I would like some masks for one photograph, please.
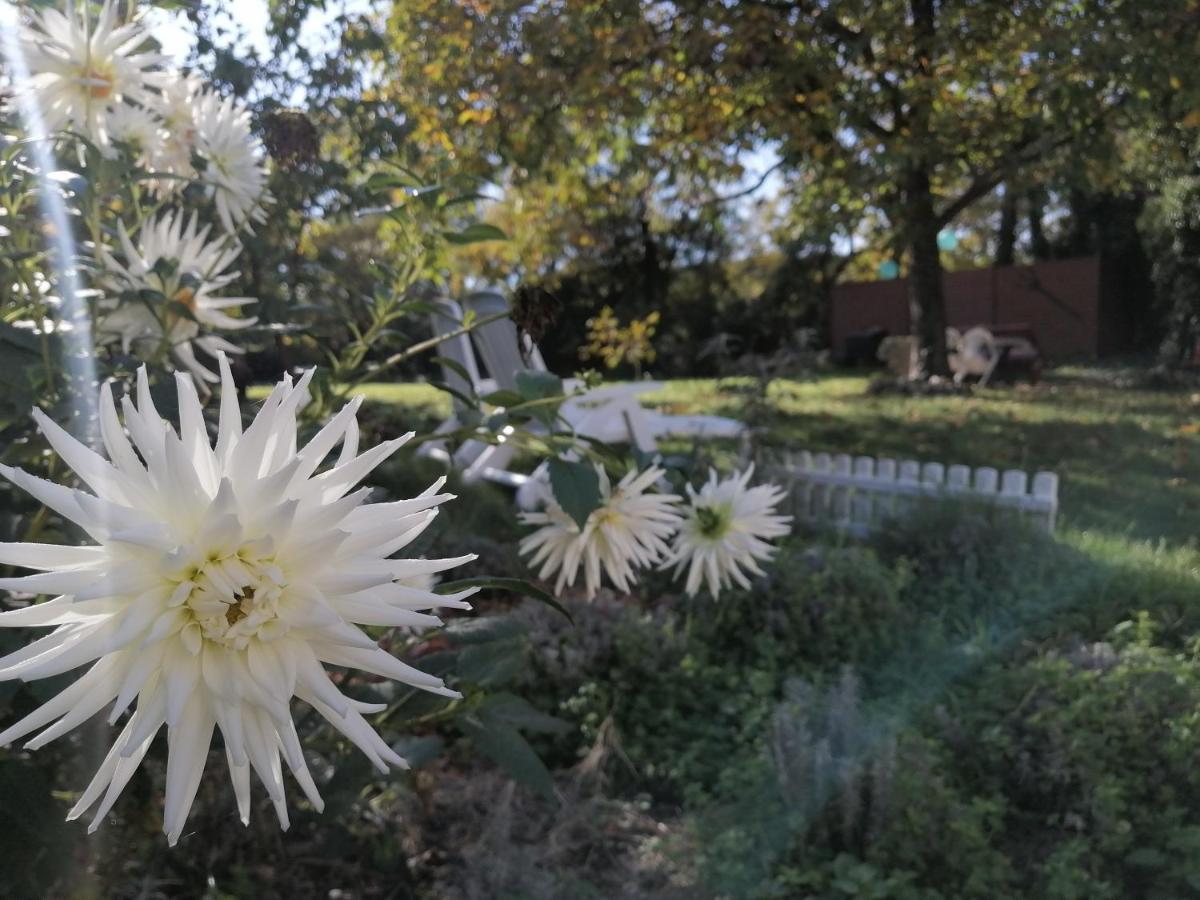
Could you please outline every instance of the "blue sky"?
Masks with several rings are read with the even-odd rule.
[[[182,13],[150,7],[145,14],[152,31],[163,47],[163,51],[178,61],[184,59],[195,42]],[[300,42],[311,49],[323,48],[331,35],[330,23],[343,12],[360,13],[370,10],[373,5],[369,0],[340,0],[340,2],[329,2],[326,9],[318,9],[309,15],[301,31]],[[269,17],[267,0],[238,0],[236,7],[238,16],[236,21],[246,33],[246,41],[240,46],[246,50],[254,50],[263,56],[270,52],[267,31]],[[215,12],[223,5],[209,0],[205,0],[204,7],[227,22],[233,21],[228,12]]]

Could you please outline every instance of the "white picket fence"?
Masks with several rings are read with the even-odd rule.
[[[862,537],[885,520],[913,510],[921,498],[941,498],[988,503],[1013,509],[1048,532],[1053,532],[1058,508],[1058,475],[1050,472],[1037,472],[1031,480],[1024,471],[954,465],[862,456],[803,453],[785,455],[783,464],[773,467],[775,477],[790,485],[794,516],[812,522],[824,522]]]

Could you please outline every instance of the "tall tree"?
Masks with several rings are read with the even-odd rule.
[[[851,199],[878,208],[895,227],[895,245],[907,255],[914,325],[926,373],[945,373],[944,304],[938,233],[1013,173],[1042,165],[1067,148],[1086,157],[1096,134],[1161,111],[1156,101],[1189,73],[1169,71],[1170,61],[1185,58],[1198,30],[1189,0],[1012,0],[1004,5],[976,0],[779,0],[578,0],[569,4],[538,0],[408,0],[395,4],[389,27],[394,56],[389,85],[422,109],[419,127],[475,160],[531,178],[544,167],[609,168],[617,178],[625,162],[651,167],[662,191],[685,204],[736,172],[739,159],[752,147],[769,147],[798,186],[814,180],[837,183]]]

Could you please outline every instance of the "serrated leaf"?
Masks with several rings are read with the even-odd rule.
[[[555,499],[562,508],[582,529],[591,513],[601,505],[602,499],[600,491],[598,474],[592,465],[584,463],[551,458],[548,463],[551,486]]]

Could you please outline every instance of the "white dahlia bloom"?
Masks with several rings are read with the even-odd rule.
[[[280,757],[317,811],[323,804],[306,763],[290,711],[292,697],[307,703],[358,747],[382,771],[406,764],[362,717],[384,708],[345,697],[323,664],[356,669],[448,697],[459,697],[439,680],[399,661],[358,626],[431,626],[440,621],[422,610],[445,606],[466,609],[469,591],[442,597],[402,582],[459,565],[474,557],[431,560],[392,558],[428,526],[445,500],[440,481],[413,500],[367,504],[368,489],[355,487],[411,435],[359,452],[354,401],[297,451],[296,411],[307,401],[311,373],[279,383],[245,432],[227,360],[221,356],[222,392],[216,444],[211,446],[195,387],[186,373],[176,373],[180,418],[178,432],[154,409],[144,369],[138,375],[137,402],[123,397],[124,428],[108,389],[100,395],[100,428],[108,459],[94,452],[35,409],[41,432],[87,488],[73,489],[3,466],[0,473],[88,534],[91,545],[0,544],[0,563],[38,570],[38,574],[0,579],[0,589],[54,595],[54,599],[0,614],[0,626],[54,628],[49,634],[0,660],[0,679],[32,680],[54,676],[91,663],[85,674],[43,706],[0,733],[0,746],[43,728],[26,746],[40,748],[112,704],[107,721],[117,723],[136,700],[117,739],[68,817],[73,820],[99,802],[90,831],[102,822],[165,723],[168,730],[164,830],[172,845],[181,834],[205,767],[214,728],[219,728],[242,822],[249,822],[251,768],[266,787],[282,827],[289,826]],[[324,461],[340,442],[341,449],[332,465]]]
[[[266,189],[267,174],[262,144],[251,132],[249,112],[230,98],[223,98],[210,91],[204,91],[192,98],[196,153],[204,162],[204,169],[197,174],[212,196],[220,219],[226,231],[232,234],[244,226],[252,230],[253,223],[265,221],[266,215],[263,205],[271,201]]]
[[[209,241],[210,226],[198,228],[196,214],[186,219],[182,210],[145,221],[134,243],[122,223],[117,224],[123,262],[108,248],[101,246],[98,253],[105,270],[103,277],[108,292],[97,327],[98,339],[105,343],[119,340],[125,353],[138,348],[141,356],[152,357],[163,341],[167,341],[174,359],[203,380],[216,382],[217,376],[196,359],[192,342],[214,357],[220,352],[242,353],[238,347],[209,331],[243,329],[256,323],[256,318],[231,316],[224,311],[256,302],[252,298],[221,296],[220,292],[237,277],[238,271],[229,271],[241,251],[239,244],[225,236]],[[138,300],[122,299],[120,293],[145,290],[159,293],[169,302],[156,308]]]
[[[79,14],[66,15],[52,8],[32,15],[21,31],[20,42],[31,75],[28,83],[21,88],[30,92],[50,131],[69,129],[83,134],[103,149],[110,144],[110,117],[113,109],[123,102],[148,103],[163,74],[154,70],[165,60],[159,53],[139,52],[149,37],[139,21],[119,24],[115,0],[105,0],[95,23],[89,20],[86,4],[79,4]]]
[[[148,171],[153,169],[164,152],[165,144],[160,122],[147,110],[127,104],[120,104],[112,109],[108,121],[109,135],[112,141],[127,145],[133,154],[133,162],[141,168]],[[117,156],[115,148],[110,147],[106,154],[113,157]]]
[[[764,574],[758,563],[769,559],[775,551],[769,540],[790,533],[791,516],[775,515],[775,508],[787,494],[782,488],[769,484],[749,487],[753,469],[751,465],[745,472],[722,479],[712,470],[709,479],[698,492],[688,485],[689,502],[667,563],[675,565],[677,574],[687,567],[686,592],[693,597],[704,583],[714,599],[734,582],[745,588],[751,585],[743,569],[755,575]]]
[[[603,501],[589,516],[583,528],[563,510],[545,487],[543,496],[544,508],[540,511],[520,514],[521,523],[540,527],[521,541],[519,549],[522,555],[530,555],[530,567],[541,566],[538,578],[547,579],[557,571],[556,592],[575,584],[579,569],[583,567],[587,596],[591,600],[599,588],[603,571],[620,590],[629,592],[635,579],[634,569],[656,564],[669,550],[668,541],[680,522],[675,505],[682,499],[677,495],[645,492],[665,474],[662,469],[651,466],[641,473],[631,469],[614,488],[602,466],[597,467]]]
[[[196,176],[191,157],[196,148],[197,136],[195,117],[195,104],[203,89],[202,82],[196,77],[174,73],[164,83],[160,94],[154,100],[153,107],[162,119],[163,133],[163,149],[157,160],[156,171],[177,177],[161,179],[160,192],[164,194],[174,193],[185,185],[187,180]]]

